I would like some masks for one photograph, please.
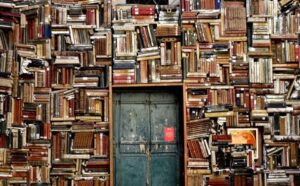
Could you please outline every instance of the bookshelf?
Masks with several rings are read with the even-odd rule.
[[[110,163],[112,151],[111,140],[111,91],[110,87],[111,43],[112,36],[110,27],[111,21],[111,1],[97,1],[93,2],[77,1],[20,1],[6,2],[0,2],[1,19],[0,23],[1,47],[1,171],[1,185],[78,185],[86,184],[91,185],[110,185],[112,167]]]
[[[63,1],[52,1],[52,36],[51,40],[52,54],[52,63],[51,67],[52,73],[51,94],[52,152],[52,168],[50,174],[52,185],[110,185],[112,182],[111,176],[112,168],[111,162],[112,158],[111,154],[112,152],[111,119],[110,115],[111,111],[110,104],[111,95],[110,86],[110,69],[112,54],[111,50],[112,44],[112,35],[110,27],[111,21],[111,1],[97,1],[93,2],[85,1],[71,1],[67,2]]]
[[[297,178],[297,171],[291,174],[292,167],[297,164],[295,157],[298,152],[297,137],[294,133],[298,131],[295,127],[296,120],[296,99],[290,99],[291,91],[295,91],[293,96],[297,95],[293,82],[297,79],[298,57],[298,33],[297,28],[298,2],[292,1],[272,1],[264,0],[242,1],[181,1],[182,50],[185,100],[185,116],[184,120],[185,142],[184,154],[185,180],[185,185],[204,185],[221,183],[225,185],[258,185],[293,184]],[[258,135],[256,140],[264,143],[256,148],[249,148],[240,141],[236,141],[234,135],[247,130],[253,130]],[[281,175],[282,179],[278,179]]]
[[[34,0],[30,1],[18,0],[12,1],[2,0],[0,7],[0,185],[114,185],[116,168],[114,164],[113,107],[113,90],[130,89],[151,89],[163,90],[176,87],[182,91],[182,122],[183,158],[180,163],[184,185],[287,185],[299,185],[300,97],[299,65],[300,61],[300,5],[298,0],[199,0],[157,1],[157,5],[149,1],[101,0]]]

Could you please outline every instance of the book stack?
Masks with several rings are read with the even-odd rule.
[[[159,63],[158,59],[160,58],[158,45],[154,31],[154,18],[156,15],[155,6],[151,5],[115,5],[114,9],[118,12],[122,12],[126,11],[126,15],[130,20],[125,17],[125,19],[117,13],[114,19],[114,37],[115,58],[113,68],[113,83],[145,83],[153,81],[154,82],[159,81],[159,78],[157,66]],[[122,24],[120,24],[120,20],[124,20]],[[149,81],[150,77],[152,81]],[[150,75],[148,75],[148,71]]]
[[[50,67],[52,71],[51,92],[51,126],[53,144],[51,153],[52,167],[50,173],[51,181],[52,185],[109,185],[110,181],[109,175],[110,175],[109,161],[110,157],[109,146],[109,104],[109,94],[108,90],[110,78],[110,69],[112,54],[111,11],[111,1],[61,1],[57,0],[52,2],[52,35],[51,42],[53,60]],[[100,175],[103,179],[99,180]]]
[[[249,170],[244,170],[238,169],[234,171],[232,175],[233,177],[233,182],[236,184],[243,186],[249,185],[253,185],[254,181],[253,175],[253,171]]]
[[[20,101],[16,100],[16,108],[21,107],[21,124],[25,124],[26,128],[25,137],[27,144],[22,146],[27,150],[27,160],[30,166],[29,169],[29,179],[31,184],[39,183],[50,184],[50,161],[49,157],[50,141],[50,117],[46,114],[50,114],[50,85],[51,87],[50,76],[49,59],[51,58],[50,47],[51,30],[49,17],[50,15],[50,4],[45,3],[38,7],[32,5],[21,9],[21,16],[26,17],[26,21],[21,19],[22,40],[20,40],[19,54],[21,57],[20,64],[20,68],[18,80],[20,93],[19,94]],[[26,55],[26,47],[30,46],[35,48],[34,53]],[[39,28],[35,27],[40,23]]]
[[[85,66],[92,66],[111,65],[112,51],[112,42],[111,37],[112,39],[112,34],[110,29],[106,29],[104,30],[100,30],[92,36],[91,37],[93,44],[93,55],[92,57],[96,59],[90,60],[83,60],[89,63],[82,65]],[[106,77],[110,76],[108,74],[104,76]],[[94,64],[91,64],[91,62],[94,62]]]
[[[193,11],[194,10],[198,11],[202,9],[203,10],[209,10],[220,9],[221,5],[221,1],[219,0],[213,0],[211,1],[207,0],[199,1],[194,0],[190,1],[181,1],[182,11],[187,12]]]
[[[41,183],[46,185],[50,184],[50,160],[48,155],[50,155],[50,119],[48,114],[50,113],[50,96],[49,91],[50,85],[49,68],[48,59],[51,58],[50,47],[50,40],[51,34],[49,14],[50,16],[50,4],[46,2],[40,2],[36,5],[30,4],[32,2],[14,1],[12,2],[3,2],[0,7],[1,11],[0,41],[1,64],[0,66],[2,83],[1,84],[1,118],[2,122],[1,139],[2,156],[1,165],[1,175],[6,174],[2,179],[1,184],[32,184]]]
[[[251,125],[250,116],[250,111],[251,107],[250,102],[250,91],[249,87],[242,82],[243,83],[237,83],[235,86],[235,91],[234,89],[235,95],[235,100],[234,105],[235,109],[234,109],[237,113],[236,118],[237,116],[237,123],[233,125],[243,126],[246,127]]]
[[[210,168],[209,157],[211,152],[209,148],[209,143],[210,129],[213,124],[209,118],[204,118],[205,108],[209,101],[208,94],[208,87],[202,86],[204,87],[194,87],[192,86],[187,88],[186,92],[187,92],[186,96],[187,100],[186,107],[187,105],[186,112],[187,118],[186,125],[186,129],[187,139],[186,143],[188,151],[187,153],[188,157],[187,160],[187,164],[188,182],[199,183],[197,184],[202,184],[202,178],[196,175],[203,174],[210,174],[211,172]]]
[[[160,48],[160,82],[182,82],[182,67],[181,44],[179,36],[180,36],[179,17],[180,17],[179,12],[179,6],[167,6],[165,5],[160,7],[158,24],[156,30],[156,36],[158,40]]]
[[[246,1],[228,1],[224,0],[221,5],[219,15],[211,16],[205,15],[202,6],[206,9],[219,9],[211,2],[203,4],[207,1],[182,1],[182,56],[184,80],[187,85],[186,94],[186,145],[188,149],[186,161],[186,169],[187,175],[185,184],[204,184],[205,173],[191,171],[191,164],[195,164],[190,157],[190,153],[197,152],[198,146],[194,144],[195,138],[201,139],[208,139],[208,146],[210,154],[207,158],[209,162],[210,170],[226,176],[230,171],[230,184],[239,185],[263,185],[264,181],[274,185],[277,179],[280,183],[280,176],[273,176],[270,172],[270,181],[262,175],[269,170],[275,172],[281,169],[288,170],[285,174],[283,185],[295,182],[293,168],[298,162],[297,158],[299,148],[296,144],[299,138],[298,133],[299,81],[297,69],[299,64],[298,55],[299,44],[298,33],[298,20],[299,2],[291,0],[287,1],[254,0]],[[266,145],[266,157],[261,154],[263,150],[261,144],[255,147],[252,145],[248,146],[240,142],[235,141],[235,134],[251,129],[255,129],[258,135],[256,139]],[[197,122],[206,120],[210,125],[203,124],[203,128],[197,128]],[[263,165],[264,160],[267,166],[263,172],[259,167]],[[211,182],[206,178],[207,185],[216,183]],[[258,157],[264,158],[262,162]],[[208,126],[210,130],[205,130]],[[201,152],[201,142],[199,146]]]
[[[132,22],[137,23],[145,23],[149,24],[154,23],[155,15],[155,6],[153,5],[145,5],[133,4],[131,8],[131,14]]]
[[[182,11],[182,56],[184,81],[189,87],[186,91],[187,100],[186,104],[187,108],[187,115],[186,119],[187,129],[187,147],[189,150],[188,155],[194,151],[190,149],[197,149],[191,145],[195,139],[190,139],[189,134],[200,141],[200,150],[202,145],[201,141],[205,142],[207,139],[207,155],[205,150],[203,154],[209,162],[210,171],[219,173],[223,175],[222,179],[207,179],[202,183],[204,177],[211,172],[205,172],[199,167],[190,167],[195,162],[188,156],[186,170],[187,171],[186,184],[204,184],[208,185],[219,184],[225,185],[234,184],[246,184],[246,177],[239,175],[229,175],[227,170],[254,168],[253,148],[250,152],[245,145],[237,145],[233,136],[229,132],[231,127],[248,127],[252,126],[251,109],[251,95],[249,83],[252,82],[251,74],[253,75],[252,64],[248,56],[247,25],[247,18],[246,3],[242,1],[222,1],[221,5],[219,1],[185,1],[181,3]],[[265,66],[270,65],[269,70],[271,74],[261,75],[264,82],[267,81],[271,84],[272,80],[272,61],[268,61],[267,65],[260,65],[262,69],[256,69],[261,72]],[[209,125],[203,123],[198,129],[195,121],[206,121]],[[226,177],[232,177],[233,181],[223,179]],[[265,110],[265,120],[269,115]],[[188,132],[191,126],[194,132]],[[258,140],[262,140],[260,136]],[[261,147],[257,150],[261,151]]]
[[[113,63],[113,71],[112,75],[113,83],[136,83],[136,68],[137,46],[137,33],[134,26],[131,22],[131,5],[115,5],[113,8],[114,11],[113,16],[113,24],[114,22],[113,29],[114,33],[113,34],[113,46],[114,50]],[[143,30],[146,31],[148,30]]]
[[[225,72],[225,74],[229,74],[229,78],[231,84],[234,85],[248,85],[249,83],[249,63],[245,62],[234,62],[232,63],[231,64],[231,71],[230,75],[229,72]]]
[[[1,118],[0,127],[0,180],[0,184],[7,184],[14,179],[11,164],[11,149],[13,144],[12,139],[12,117],[11,104],[13,88],[13,82],[12,78],[13,68],[13,64],[15,60],[13,53],[13,39],[15,36],[13,30],[14,23],[12,20],[19,16],[19,14],[14,12],[13,8],[14,4],[12,3],[5,3],[0,5],[0,13],[1,17],[0,22],[0,75],[0,88],[0,120]]]
[[[285,171],[283,170],[284,171],[280,170],[275,171],[271,172],[270,172],[267,179],[267,184],[272,186],[273,185],[279,185],[277,184],[284,185],[288,185],[290,184],[290,180],[288,176],[287,176]]]
[[[205,82],[215,84],[226,83],[226,71],[228,71],[229,65],[228,61],[229,59],[229,44],[220,38],[220,34],[219,29],[221,28],[220,15],[220,1],[196,1],[191,4],[196,4],[190,13],[188,9],[182,13],[182,51],[184,81],[188,83],[203,83]]]
[[[137,72],[137,77],[138,83],[140,80],[142,76],[143,78],[143,82],[145,83],[152,82],[158,82],[160,81],[159,70],[160,60],[160,56],[157,39],[156,38],[154,33],[154,29],[152,24],[148,24],[150,25],[138,25],[136,26],[138,49],[137,60],[140,64],[136,66],[139,70],[135,71]],[[148,77],[148,79],[144,78],[144,77]],[[148,68],[146,66],[147,64]]]
[[[249,70],[250,78],[249,76],[250,83],[259,84],[268,84],[272,83],[272,63],[272,59],[270,58],[249,58]],[[261,73],[264,72],[266,73]]]
[[[182,81],[181,50],[179,19],[179,6],[164,5],[157,7],[153,5],[146,5],[140,4],[130,5],[116,4],[113,8],[114,12],[113,15],[114,45],[115,57],[114,55],[113,74],[113,83],[117,84],[148,83],[167,83],[180,82]]]
[[[207,186],[210,185],[220,185],[229,186],[231,182],[230,183],[229,176],[230,175],[224,175],[220,176],[205,176],[205,181],[204,183],[206,184],[203,184]]]
[[[23,57],[36,58],[47,59],[51,58],[50,41],[51,36],[50,13],[50,3],[40,3],[40,4],[28,6],[21,8],[20,9],[21,16],[20,23],[15,26],[20,27],[20,33],[16,33],[19,35],[20,39],[19,39],[21,44],[32,45],[29,47],[34,47],[34,53],[26,55]],[[19,49],[20,55],[30,46],[25,46]]]

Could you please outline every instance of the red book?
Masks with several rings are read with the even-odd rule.
[[[189,12],[190,10],[190,1],[189,0],[185,0],[185,11]]]
[[[175,42],[174,44],[174,42],[170,43],[174,46],[173,49],[172,54],[173,52],[173,59],[175,60],[171,61],[176,65],[178,64],[178,58],[177,60],[178,55],[177,57],[178,53],[177,52],[177,47],[178,43]]]
[[[213,135],[212,138],[213,141],[226,142],[231,142],[232,140],[232,139],[231,135]]]
[[[254,96],[252,94],[250,97],[250,109],[253,110],[254,108]]]
[[[244,97],[244,106],[245,108],[249,108],[250,106],[250,94],[247,92],[245,92]]]
[[[46,139],[50,139],[50,124],[48,123],[44,123],[43,127],[44,125],[44,136]]]
[[[212,99],[211,90],[209,90],[207,99],[207,103],[210,105],[212,101],[210,100]]]
[[[295,46],[295,60],[300,62],[299,57],[299,46],[297,43]]]
[[[50,76],[51,72],[50,74],[50,68],[48,68],[50,67],[46,68],[46,80],[45,87],[47,87],[47,88],[51,86],[51,80]]]
[[[186,120],[189,121],[190,121],[190,110],[191,109],[187,108],[186,113]]]
[[[155,6],[150,5],[144,6],[139,5],[137,6],[133,6],[131,10],[131,12],[133,16],[140,15],[154,15],[155,13]]]
[[[38,26],[38,30],[37,37],[39,38],[43,38],[44,33],[43,32],[43,24],[39,24]]]
[[[117,83],[124,84],[131,83],[135,83],[135,80],[113,80],[113,83],[119,84]]]
[[[8,12],[4,11],[0,11],[0,15],[12,17],[20,17],[20,14],[18,13]]]
[[[119,76],[113,76],[113,80],[135,80],[135,75],[121,75]]]
[[[60,154],[61,156],[60,151],[61,153],[60,142],[60,138],[59,134],[56,134],[54,139],[56,148],[55,149],[55,158],[60,159]]]
[[[6,136],[4,134],[0,134],[0,148],[5,148],[6,146]]]
[[[144,48],[152,47],[151,46],[150,39],[148,35],[147,27],[139,27],[142,29],[140,29],[142,36],[143,42],[144,44],[143,43]]]
[[[37,181],[37,167],[32,167],[32,181],[35,182]]]
[[[75,105],[75,101],[76,100],[73,99],[69,100],[69,116],[72,117],[74,116]]]
[[[103,149],[102,150],[103,154],[101,155],[108,155],[108,136],[104,134],[103,135],[103,140],[102,138],[103,142]]]
[[[181,0],[181,4],[180,2],[181,6],[181,9],[184,13],[185,9],[185,0]]]
[[[86,13],[86,24],[89,25],[95,25],[96,23],[95,14],[96,16],[96,10],[92,8],[87,8]]]

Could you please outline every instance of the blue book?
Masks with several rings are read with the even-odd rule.
[[[48,39],[51,38],[51,25],[49,24],[45,24],[44,27],[44,38]]]
[[[215,9],[220,9],[221,7],[221,0],[215,0]]]
[[[114,63],[113,65],[113,69],[134,69],[135,68],[135,64],[133,63],[129,63],[125,62],[123,63]]]

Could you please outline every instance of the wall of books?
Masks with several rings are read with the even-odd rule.
[[[111,48],[111,1],[63,1],[59,0],[47,1],[16,1],[0,1],[0,91],[0,115],[1,119],[0,130],[0,185],[52,185],[56,186],[83,185],[97,185],[106,186],[110,185],[110,129],[109,103],[111,95],[109,89],[110,80]]]
[[[300,15],[299,2],[291,0],[249,0],[243,1],[211,0],[189,0],[181,2],[182,63],[186,94],[186,134],[185,153],[186,185],[287,185],[299,185],[299,116],[298,112],[299,100],[298,90],[299,80],[299,43]]]
[[[184,75],[184,82],[186,82],[186,152],[185,166],[187,171],[186,185],[218,185],[299,185],[299,117],[297,113],[299,102],[297,86],[299,82],[299,14],[299,2],[290,0],[263,0],[229,1],[224,0],[204,1],[182,1],[181,26],[182,32],[182,52]]]
[[[278,185],[293,186],[300,185],[300,155],[299,151],[300,131],[300,6],[299,0],[217,0],[143,1],[139,1],[111,0],[1,0],[0,4],[0,185],[99,185],[113,185],[111,108],[112,87],[153,84],[175,85],[184,87],[184,140],[184,171],[185,185],[194,186],[204,185],[265,186]]]

